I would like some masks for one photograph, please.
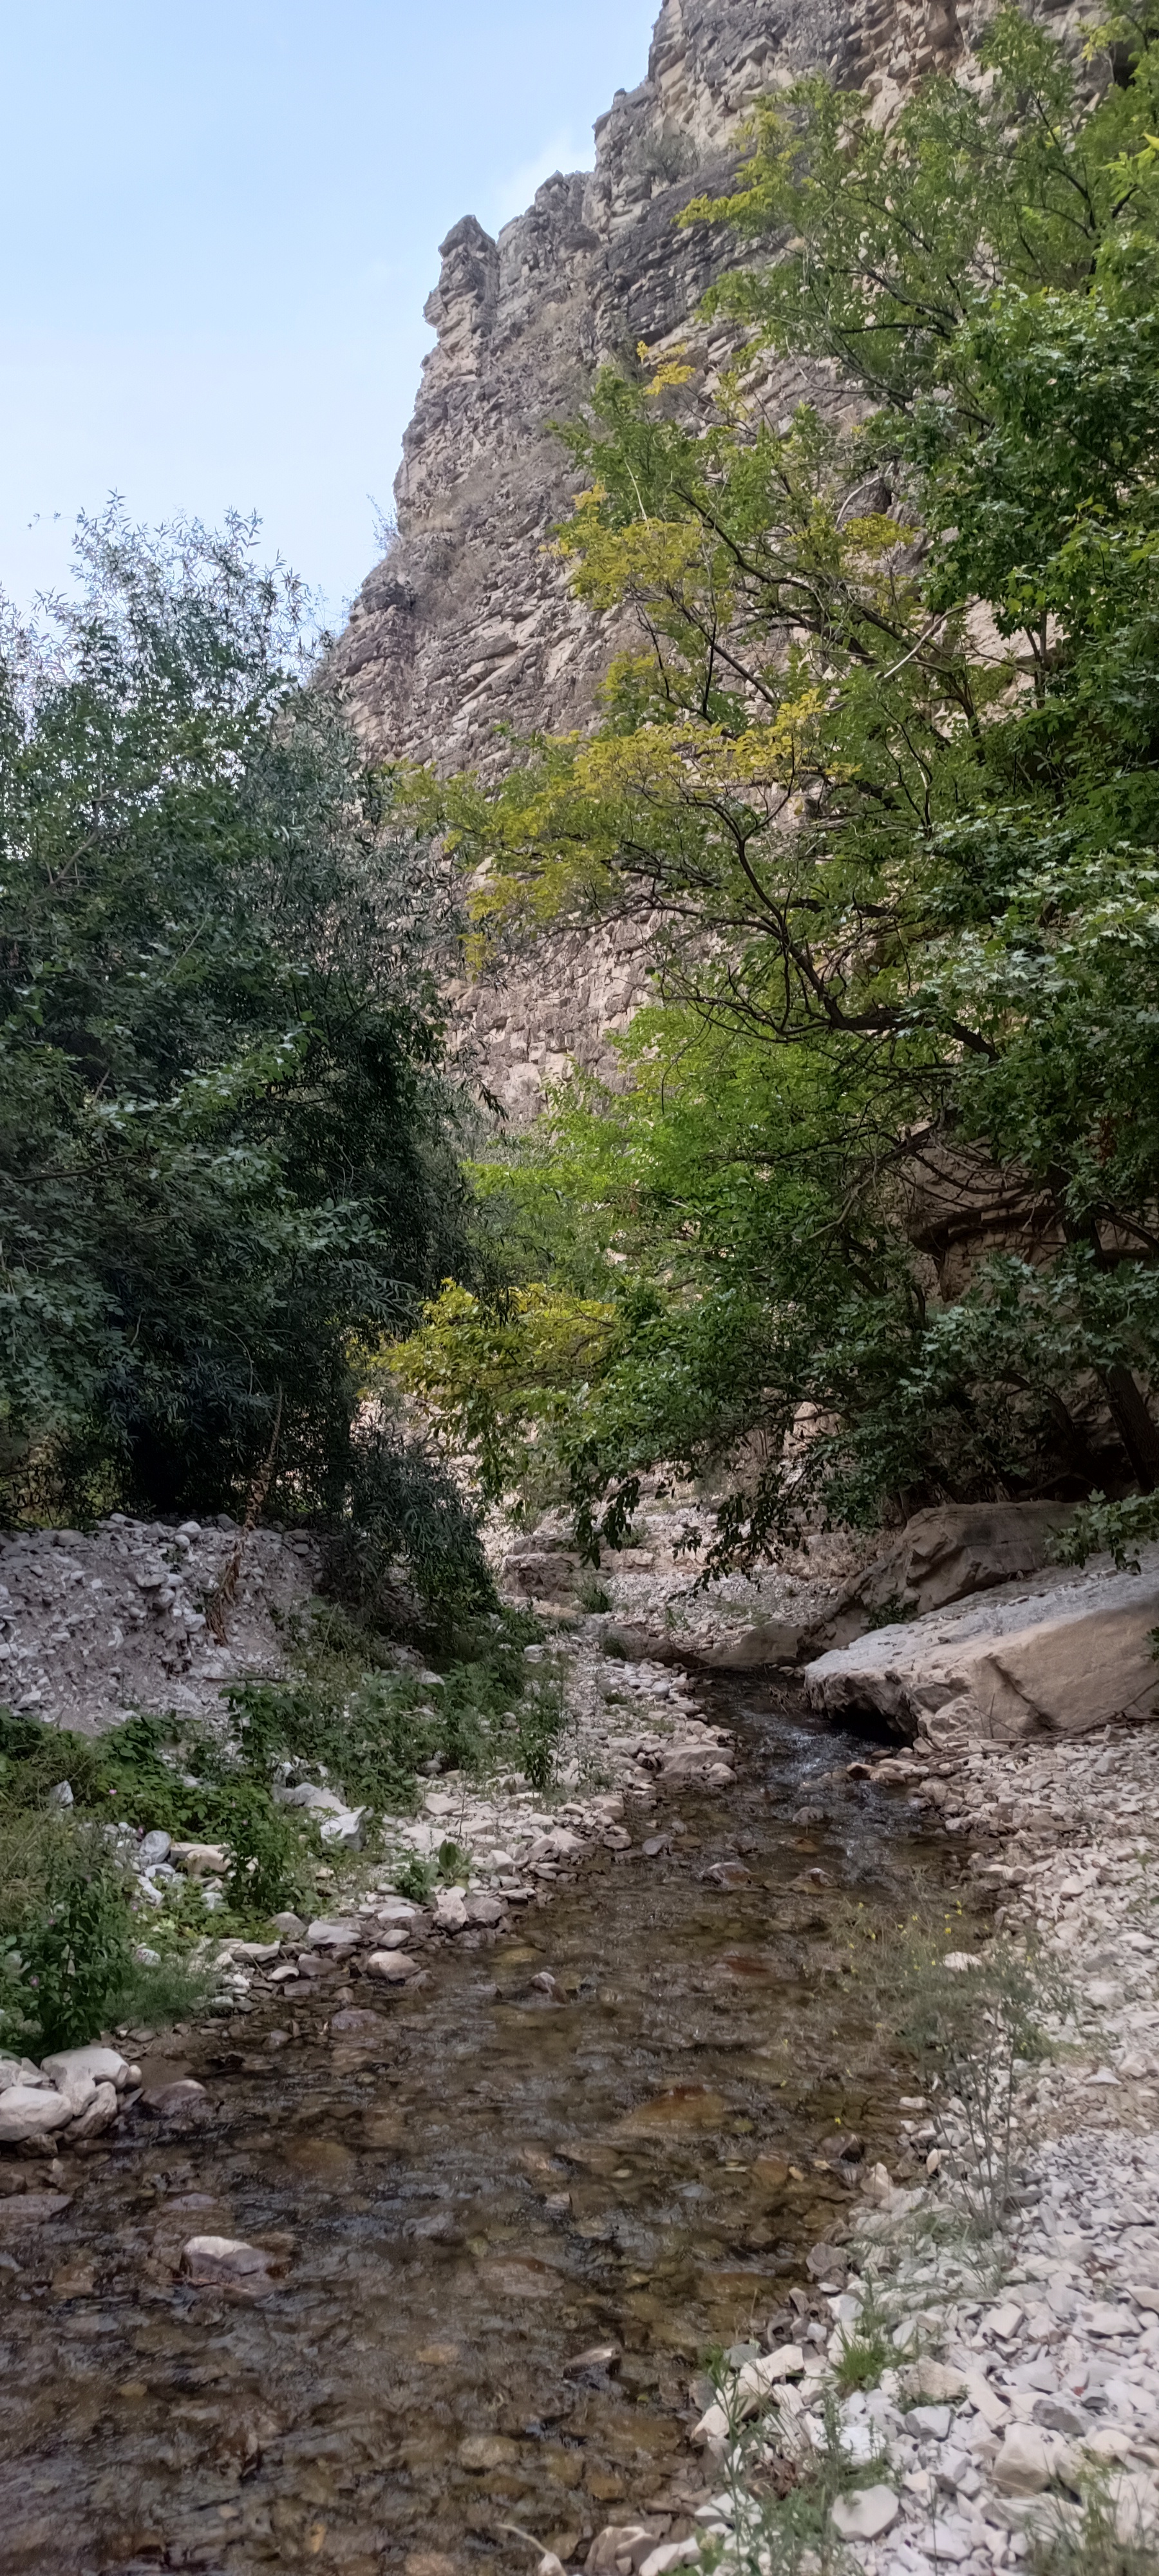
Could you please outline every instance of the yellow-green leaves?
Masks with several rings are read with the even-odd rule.
[[[509,1292],[501,1302],[487,1303],[454,1282],[446,1282],[438,1298],[426,1305],[420,1330],[390,1353],[390,1364],[400,1385],[423,1403],[452,1444],[475,1460],[484,1494],[495,1501],[526,1476],[537,1438],[584,1395],[586,1384],[603,1374],[617,1327],[613,1304],[578,1296],[537,1282]]]

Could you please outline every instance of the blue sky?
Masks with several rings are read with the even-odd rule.
[[[374,503],[385,510],[429,330],[421,306],[438,273],[437,241],[467,211],[496,231],[553,169],[590,166],[592,119],[643,75],[655,0],[649,0],[347,0],[0,0],[2,55],[3,402],[0,406],[0,586],[22,605],[66,577],[71,524],[118,489],[135,518],[155,522],[183,510],[214,521],[228,505],[261,513],[269,555],[279,552],[323,592],[332,623],[375,558]]]

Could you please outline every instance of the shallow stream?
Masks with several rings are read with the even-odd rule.
[[[528,2576],[536,2561],[512,2523],[572,2559],[606,2521],[636,2519],[678,2537],[711,2484],[686,2435],[699,2409],[689,2390],[709,2349],[763,2334],[817,2241],[842,2234],[856,2182],[856,2153],[896,2152],[899,2075],[867,2009],[866,1983],[842,1976],[838,1915],[851,1897],[888,1923],[907,1874],[945,1885],[954,1862],[895,1791],[815,1779],[862,1749],[804,1715],[796,1699],[751,1679],[712,1687],[712,1710],[737,1731],[737,1786],[721,1797],[680,1791],[632,1820],[632,1851],[597,1851],[576,1878],[499,1940],[469,1934],[441,1952],[421,1989],[395,2001],[334,1966],[293,2007],[264,2000],[249,2016],[168,2046],[208,2090],[193,2112],[162,2122],[137,2109],[111,2138],[65,2160],[70,2207],[39,2228],[21,2222],[18,2196],[0,2197],[0,2567],[32,2576],[127,2576],[163,2565],[241,2576],[266,2565],[437,2576]],[[181,2246],[191,2235],[232,2236],[272,2248],[278,2279],[261,2301],[192,2287],[177,2276]]]

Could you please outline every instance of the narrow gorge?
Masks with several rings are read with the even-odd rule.
[[[550,177],[494,240],[469,213],[446,236],[390,545],[303,688],[292,602],[228,550],[174,565],[113,523],[93,537],[100,615],[11,707],[31,921],[3,966],[23,1080],[6,1159],[26,1268],[4,1273],[15,1365],[0,1430],[0,2349],[0,2570],[21,2576],[327,2569],[360,2576],[1156,2576],[1159,2569],[1159,1572],[1154,870],[1159,46],[1125,21],[1088,46],[1079,9],[896,0],[663,0],[643,79],[598,120],[592,169]],[[446,984],[445,834],[461,833],[476,886],[504,879],[512,928]],[[808,153],[760,127],[762,217],[744,231],[754,112],[810,75]],[[615,380],[589,454],[561,442]],[[586,490],[583,544],[564,560],[555,535]],[[722,291],[752,257],[751,311]]]

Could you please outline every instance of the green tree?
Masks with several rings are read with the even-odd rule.
[[[442,1078],[438,965],[451,922],[444,882],[425,845],[390,810],[310,657],[309,602],[291,576],[257,568],[253,529],[234,520],[219,537],[193,526],[147,536],[114,511],[79,533],[77,597],[56,604],[41,635],[8,624],[0,666],[0,1083],[2,1436],[10,1508],[207,1510],[243,1501],[277,1437],[273,1486],[295,1511],[339,1510],[350,1479],[357,1343],[400,1332],[462,1249],[452,1101]]]
[[[870,1517],[885,1499],[1159,1484],[1159,1438],[1146,1393],[1159,1371],[1159,1061],[1157,460],[1159,51],[1146,27],[1117,26],[1082,88],[1063,50],[1010,9],[987,38],[985,86],[927,82],[884,133],[861,101],[812,79],[758,112],[751,155],[730,198],[689,207],[686,220],[731,223],[760,255],[713,292],[741,333],[735,365],[710,389],[687,361],[599,377],[587,416],[564,433],[588,482],[559,540],[578,595],[600,612],[635,612],[640,646],[613,664],[595,732],[526,745],[497,784],[412,785],[486,868],[477,904],[481,935],[609,915],[648,919],[663,1014],[647,1024],[662,1089],[635,1050],[630,1097],[597,1117],[632,1134],[654,1177],[630,1211],[610,1158],[598,1193],[576,1203],[576,1231],[619,1241],[623,1326],[561,1442],[582,1527],[618,1533],[640,1465],[668,1456],[693,1465],[758,1431],[768,1458],[757,1488],[723,1514],[722,1550],[745,1558],[808,1505]],[[1007,1248],[959,1293],[942,1293],[919,1205],[1000,1192]],[[830,361],[815,401],[775,425],[764,385],[770,358]]]

